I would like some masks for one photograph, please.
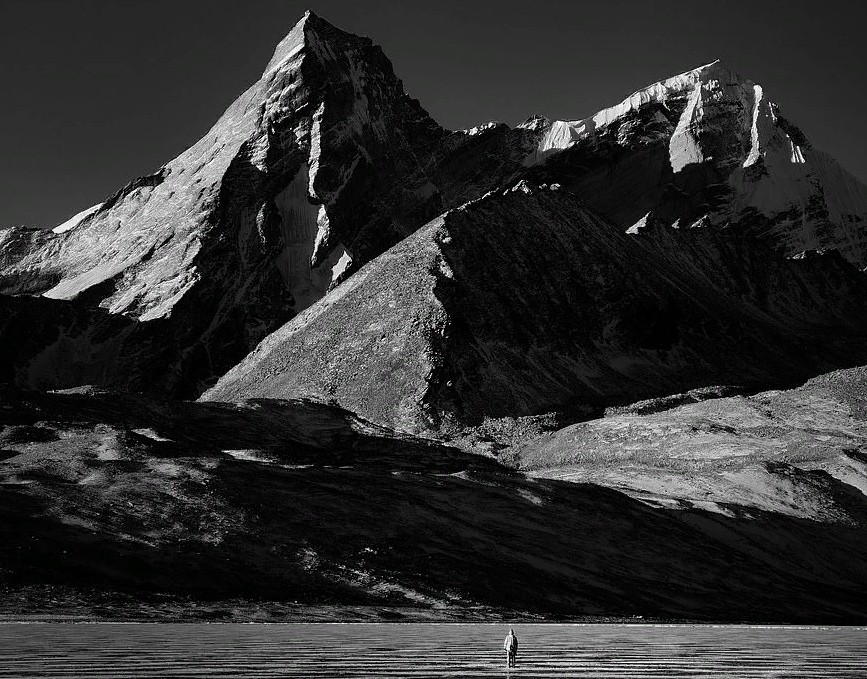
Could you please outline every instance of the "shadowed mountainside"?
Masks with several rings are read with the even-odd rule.
[[[647,502],[601,486],[547,478],[528,478],[486,458],[405,436],[394,436],[334,407],[306,402],[250,402],[246,404],[173,404],[113,392],[46,394],[4,391],[0,405],[4,425],[0,466],[0,561],[6,613],[63,611],[67,596],[92,616],[116,598],[144,602],[176,597],[224,614],[242,599],[279,612],[281,605],[389,607],[393,612],[422,611],[421,616],[475,617],[492,610],[551,617],[629,615],[757,621],[863,621],[867,615],[859,596],[867,584],[866,498],[833,478],[813,488],[814,505],[826,508],[809,516],[782,511],[773,502],[723,503],[725,512],[688,504]],[[52,585],[53,605],[39,588]]]
[[[495,193],[445,214],[385,253],[271,336],[202,397],[207,400],[300,396],[330,399],[374,422],[406,431],[448,431],[462,424],[479,425],[487,418],[532,416],[554,411],[574,420],[610,405],[715,384],[741,384],[753,388],[794,384],[825,369],[867,361],[867,277],[835,253],[786,260],[739,229],[674,229],[651,219],[636,233],[620,233],[566,192],[521,182],[513,189]]]

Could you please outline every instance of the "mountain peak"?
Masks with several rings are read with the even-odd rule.
[[[264,76],[277,70],[300,52],[305,46],[310,44],[312,35],[319,42],[329,42],[342,39],[348,40],[355,39],[368,40],[343,31],[324,19],[313,11],[308,9],[290,31],[276,47],[274,53],[265,70]]]
[[[725,72],[734,73],[733,69],[730,69],[727,64],[723,62],[724,61],[718,58],[710,62],[706,63],[688,71],[688,73],[704,73]]]
[[[207,361],[181,350],[165,364],[142,372],[119,365],[111,378],[144,389],[152,387],[178,394],[201,391],[202,381],[215,378],[238,360],[270,331],[320,298],[348,269],[374,257],[442,209],[437,187],[428,180],[425,168],[445,131],[405,92],[388,59],[370,39],[343,32],[315,14],[307,11],[278,45],[263,75],[233,102],[204,137],[152,175],[136,179],[96,209],[83,212],[51,232],[13,231],[0,246],[0,291],[41,294],[53,300],[92,302],[116,317],[142,323],[168,318],[166,336],[182,329],[199,346],[222,345]],[[126,337],[117,332],[110,341],[123,354]],[[78,373],[66,384],[95,381]],[[91,363],[81,362],[86,374]]]
[[[276,70],[287,61],[299,52],[303,47],[305,43],[305,29],[306,25],[311,18],[315,16],[309,9],[276,47],[274,53],[265,70],[264,75]]]
[[[309,32],[314,31],[323,31],[328,32],[333,31],[348,36],[357,37],[338,28],[333,24],[312,10],[308,9],[303,14],[297,25],[303,25],[304,29]]]
[[[721,59],[716,60],[698,67],[693,70],[700,81],[705,82],[715,79],[728,84],[737,84],[747,87],[751,87],[756,83],[750,78],[746,77],[736,69],[728,62]]]
[[[655,102],[661,103],[684,92],[694,91],[699,84],[720,86],[739,85],[746,87],[752,87],[754,83],[751,79],[745,78],[720,59],[710,62],[654,83],[637,90],[619,104],[599,112],[594,118],[606,112],[612,112],[604,117],[608,118],[619,117],[624,112],[635,109],[648,103]]]
[[[550,122],[537,150],[529,155],[524,164],[532,165],[601,131],[617,121],[622,121],[651,105],[663,106],[667,111],[675,108],[685,113],[687,125],[695,116],[700,116],[704,107],[697,104],[706,99],[711,106],[714,102],[737,100],[741,103],[748,102],[748,108],[753,107],[755,96],[761,96],[761,88],[752,81],[741,76],[718,58],[708,63],[651,84],[635,91],[620,103],[601,110],[588,118],[575,120],[558,120]]]

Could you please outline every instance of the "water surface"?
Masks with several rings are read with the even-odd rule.
[[[507,677],[589,677],[667,679],[681,677],[763,679],[838,677],[867,679],[867,627],[768,627],[742,626],[515,624],[520,643],[518,667],[507,674],[502,644],[508,626],[487,624],[114,624],[49,624],[0,624],[0,677]]]

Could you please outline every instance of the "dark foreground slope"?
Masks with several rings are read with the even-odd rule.
[[[454,424],[480,425],[486,418],[533,416],[553,411],[574,419],[610,405],[716,384],[739,384],[754,388],[793,384],[825,370],[867,361],[867,277],[835,253],[786,260],[739,229],[674,229],[649,218],[636,233],[620,233],[567,192],[520,183],[512,189],[490,195],[444,215],[385,253],[271,336],[202,398],[213,400],[307,396],[330,399],[374,422],[408,431],[447,430]]]
[[[93,616],[212,615],[274,619],[293,611],[331,607],[338,619],[352,606],[429,617],[469,617],[508,613],[554,617],[628,615],[730,620],[865,621],[867,608],[859,595],[867,586],[867,507],[831,479],[821,499],[837,511],[806,517],[729,502],[726,512],[648,504],[610,488],[545,478],[527,478],[486,458],[376,429],[335,408],[306,402],[252,402],[245,404],[169,404],[115,393],[49,394],[3,392],[2,460],[0,464],[0,611],[12,615],[75,612]]]

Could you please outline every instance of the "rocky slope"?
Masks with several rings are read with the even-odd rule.
[[[793,390],[707,400],[655,411],[650,401],[604,418],[574,425],[544,436],[509,451],[513,462],[533,476],[599,484],[618,489],[649,504],[696,507],[728,514],[731,503],[817,521],[859,522],[867,493],[867,370],[862,367],[822,375]]]
[[[650,219],[635,233],[621,233],[565,191],[522,183],[445,214],[382,255],[272,335],[202,397],[207,400],[304,395],[333,400],[373,421],[407,431],[448,430],[455,423],[479,425],[486,418],[519,417],[557,411],[573,419],[610,405],[712,384],[762,385],[792,383],[833,366],[867,361],[867,278],[835,253],[795,259],[781,258],[738,228],[677,230]]]
[[[487,458],[378,429],[339,409],[307,402],[254,402],[246,404],[180,404],[96,390],[49,394],[6,390],[0,396],[3,429],[0,433],[0,615],[75,613],[91,617],[195,617],[279,620],[309,608],[341,620],[358,607],[399,616],[462,618],[511,615],[656,617],[766,621],[863,622],[867,614],[861,595],[867,583],[865,526],[867,503],[840,475],[817,474],[818,448],[807,465],[790,457],[763,473],[796,490],[797,512],[762,494],[703,503],[688,501],[695,477],[675,477],[652,497],[554,478],[553,468],[527,478]],[[824,405],[821,431],[836,436],[848,429],[850,446],[862,444],[864,375],[847,401],[795,391],[772,396],[777,438],[812,436],[794,412],[809,413],[818,397]],[[751,422],[731,435],[747,445],[757,433]],[[850,474],[864,479],[864,461],[850,451]]]

